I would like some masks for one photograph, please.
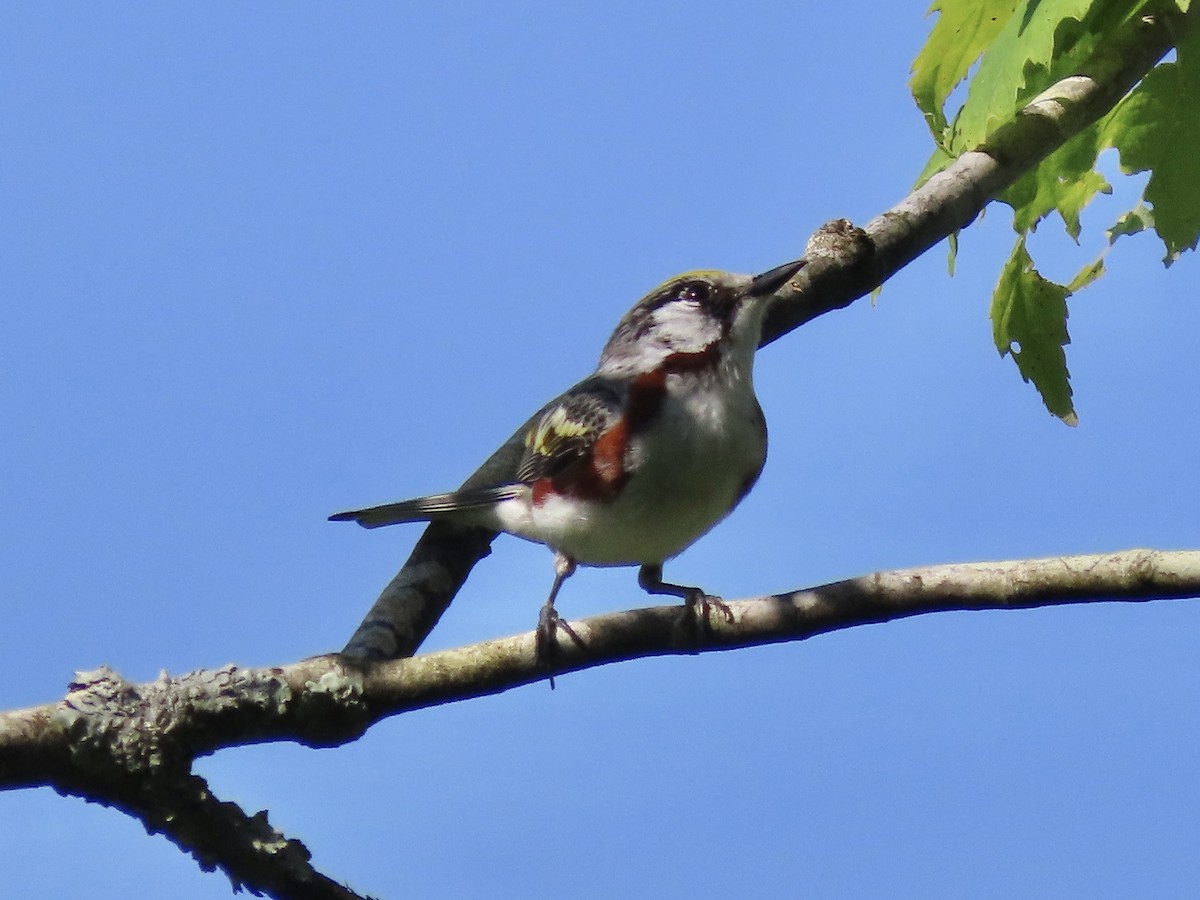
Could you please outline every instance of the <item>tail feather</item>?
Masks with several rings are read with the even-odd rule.
[[[353,521],[365,528],[374,528],[406,522],[429,521],[450,516],[458,512],[485,508],[519,495],[525,487],[519,483],[500,486],[437,494],[389,504],[338,513],[329,517],[329,521]]]

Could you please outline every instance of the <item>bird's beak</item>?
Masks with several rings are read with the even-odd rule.
[[[754,277],[747,292],[751,296],[763,296],[773,294],[791,280],[806,263],[806,259],[800,259],[776,267]]]

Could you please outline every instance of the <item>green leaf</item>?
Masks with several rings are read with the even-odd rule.
[[[1157,66],[1104,120],[1105,139],[1120,152],[1121,169],[1127,172],[1152,171],[1143,196],[1153,208],[1153,219],[1143,219],[1143,227],[1152,223],[1167,249],[1165,262],[1169,265],[1185,250],[1194,249],[1200,239],[1200,28],[1194,27],[1187,30],[1177,47],[1178,61]],[[1115,230],[1116,234],[1132,233],[1132,221]]]
[[[1107,231],[1109,244],[1113,244],[1120,236],[1137,234],[1148,228],[1152,228],[1154,224],[1153,212],[1140,202],[1138,206],[1121,215]]]
[[[1069,296],[1088,286],[1104,274],[1105,270],[1104,258],[1101,256],[1091,263],[1085,266],[1066,287]]]
[[[1023,0],[989,47],[971,83],[966,102],[955,119],[948,148],[953,155],[980,145],[996,126],[1008,121],[1025,102],[1053,82],[1058,71],[1075,66],[1086,57],[1100,37],[1081,28],[1080,22],[1094,5],[1101,5],[1104,0]]]
[[[1025,382],[1033,382],[1048,410],[1068,425],[1074,426],[1079,422],[1073,406],[1064,348],[1070,341],[1067,329],[1067,299],[1070,289],[1044,279],[1035,269],[1021,236],[1003,270],[993,296],[991,311],[994,341],[1001,356],[1012,355]]]
[[[917,180],[918,186],[963,152],[981,146],[996,127],[1012,119],[1018,109],[1059,77],[1075,70],[1102,40],[1106,31],[1141,8],[1145,3],[1130,4],[1127,0],[1021,0],[993,38],[969,87],[967,98],[950,131],[934,132],[939,143]],[[1079,187],[1079,196],[1058,198],[1057,192],[1032,183],[1014,187],[1011,204],[1016,208],[1033,203],[1028,216],[1034,223],[1052,209],[1058,209],[1068,222],[1096,191],[1103,189],[1097,181]],[[914,73],[914,95],[929,119],[929,80],[933,77],[922,69],[926,82],[919,82]],[[1068,158],[1069,168],[1078,169],[1080,163]],[[926,93],[918,97],[918,85]]]
[[[927,14],[937,13],[938,17],[924,46],[913,63],[910,88],[915,101],[924,114],[936,142],[943,144],[948,127],[944,107],[949,94],[966,76],[970,68],[980,57],[1017,7],[1020,0],[934,0]]]
[[[1080,233],[1080,212],[1099,193],[1111,193],[1112,189],[1106,179],[1093,169],[1099,152],[1100,131],[1094,126],[1077,135],[1024,175],[998,197],[1014,208],[1014,228],[1021,233],[1034,230],[1040,220],[1053,211],[1058,212],[1069,235],[1077,241]]]

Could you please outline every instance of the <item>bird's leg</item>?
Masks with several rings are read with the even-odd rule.
[[[697,587],[684,586],[662,581],[662,564],[645,564],[640,567],[638,575],[638,585],[651,594],[676,596],[684,600],[685,605],[694,606],[707,596],[703,590]]]
[[[683,599],[685,607],[691,617],[695,617],[698,611],[707,626],[711,607],[716,607],[721,611],[727,622],[732,623],[734,619],[732,612],[726,604],[718,597],[708,594],[698,587],[683,586],[662,581],[662,564],[643,564],[639,570],[638,583],[647,593],[675,596]]]
[[[548,667],[557,648],[556,632],[560,622],[559,616],[554,606],[555,599],[562,585],[576,570],[575,560],[556,550],[555,559],[555,578],[548,598],[540,611],[535,644],[537,658],[541,665]]]

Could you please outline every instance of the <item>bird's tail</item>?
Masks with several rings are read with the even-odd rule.
[[[404,522],[427,521],[451,517],[454,513],[490,507],[502,501],[518,496],[525,487],[520,484],[509,484],[495,487],[474,489],[431,495],[404,501],[357,510],[342,512],[329,517],[329,521],[353,521],[365,528],[375,528]]]

